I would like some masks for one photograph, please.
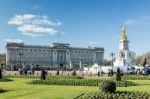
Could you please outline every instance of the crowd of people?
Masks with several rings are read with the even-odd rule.
[[[29,75],[33,74],[34,76],[34,69],[31,69],[31,70],[19,68],[18,71],[20,75]]]

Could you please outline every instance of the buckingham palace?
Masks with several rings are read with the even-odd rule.
[[[66,43],[53,43],[48,46],[32,45],[27,45],[23,43],[16,43],[8,42],[6,45],[6,68],[10,70],[13,70],[19,68],[17,67],[25,68],[38,67],[36,66],[47,67],[51,68],[63,66],[67,68],[80,68],[80,64],[82,66],[90,66],[94,64],[95,63],[102,64],[102,63],[104,59],[104,48],[96,47],[89,47],[85,48],[75,47],[71,47],[70,44]]]

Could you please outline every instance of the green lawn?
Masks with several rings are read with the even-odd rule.
[[[78,86],[65,86],[47,85],[35,85],[25,84],[28,82],[32,80],[33,79],[19,78],[11,78],[15,81],[7,82],[0,82],[0,88],[10,90],[9,92],[1,93],[0,94],[0,99],[71,99],[81,94],[81,93],[85,93],[93,91],[97,91],[99,90],[98,87],[92,87],[82,86],[84,87]],[[146,92],[150,93],[150,80],[135,80],[133,81],[144,85],[139,86],[127,87],[120,87],[116,89],[118,90],[122,90],[139,91]]]
[[[25,84],[28,82],[33,79],[17,78],[13,78],[14,81],[10,82],[0,82],[0,88],[11,90],[11,91],[3,93],[0,93],[0,99],[71,99],[84,92],[97,91],[98,91],[98,88],[96,87],[89,87],[73,86],[61,86],[45,85],[33,85]]]
[[[126,87],[119,87],[118,90],[131,91],[137,91],[146,92],[150,94],[150,80],[131,80],[129,81],[135,82],[141,84],[140,86],[133,86],[125,88]]]

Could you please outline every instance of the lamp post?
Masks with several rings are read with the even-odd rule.
[[[72,62],[70,58],[70,60],[69,67],[71,71],[72,68]]]
[[[115,54],[114,52],[111,52],[110,55],[112,58],[112,69],[113,67],[113,61]]]
[[[79,61],[80,71],[82,69],[82,65],[81,60]]]
[[[23,55],[23,53],[19,53],[20,61],[20,69],[21,67],[21,58]]]

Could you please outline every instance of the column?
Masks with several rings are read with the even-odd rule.
[[[57,66],[57,51],[55,50],[53,50],[53,66]]]

